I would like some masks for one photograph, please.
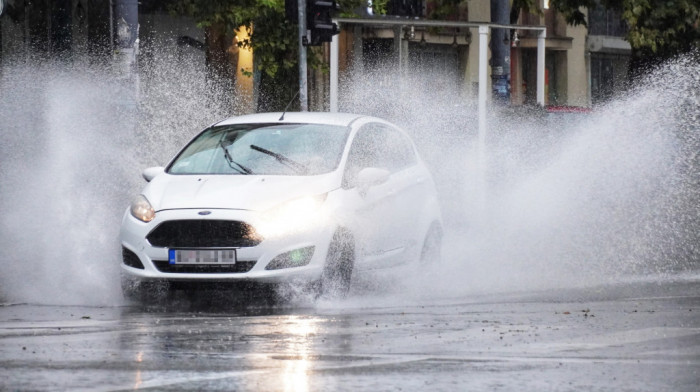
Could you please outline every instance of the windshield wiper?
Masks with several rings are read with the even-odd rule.
[[[251,170],[245,166],[233,160],[233,159],[227,149],[224,145],[222,141],[218,141],[220,146],[224,151],[224,155],[229,166],[234,170],[235,170],[241,174],[253,174],[252,170]],[[234,167],[233,164],[237,165],[239,167]]]
[[[271,156],[275,158],[279,162],[292,169],[299,174],[303,174],[308,172],[308,167],[287,157],[283,155],[266,149],[255,145],[250,145],[250,148],[254,150]]]

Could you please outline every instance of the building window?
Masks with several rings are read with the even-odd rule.
[[[591,99],[593,104],[598,104],[603,103],[612,98],[615,92],[622,90],[627,79],[627,71],[629,63],[629,56],[603,53],[591,53],[590,66],[591,64]]]
[[[621,12],[604,8],[602,5],[598,4],[598,6],[589,10],[589,18],[588,25],[589,35],[597,35],[619,37],[624,37],[627,33],[627,27],[623,21],[622,18]]]

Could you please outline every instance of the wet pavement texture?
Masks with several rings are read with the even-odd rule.
[[[294,304],[231,300],[221,292],[213,299],[202,293],[203,298],[153,306],[92,307],[9,304],[0,307],[0,390],[79,390],[102,391],[144,389],[148,390],[325,391],[329,390],[428,391],[482,390],[523,391],[609,390],[614,391],[697,391],[700,384],[700,278],[656,282],[641,281],[582,289],[486,295],[408,303],[394,302],[357,296],[333,303]]]

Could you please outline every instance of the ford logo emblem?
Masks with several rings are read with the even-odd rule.
[[[203,216],[211,214],[211,211],[202,211],[198,212],[198,214]]]

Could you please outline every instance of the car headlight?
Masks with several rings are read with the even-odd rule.
[[[324,210],[323,205],[325,201],[327,194],[303,197],[286,202],[263,213],[260,228],[260,233],[265,237],[272,237],[287,234],[291,232],[304,230],[317,225],[324,215]]]
[[[130,210],[133,217],[139,220],[144,222],[148,222],[152,221],[155,217],[155,211],[145,196],[140,195],[132,201]]]

